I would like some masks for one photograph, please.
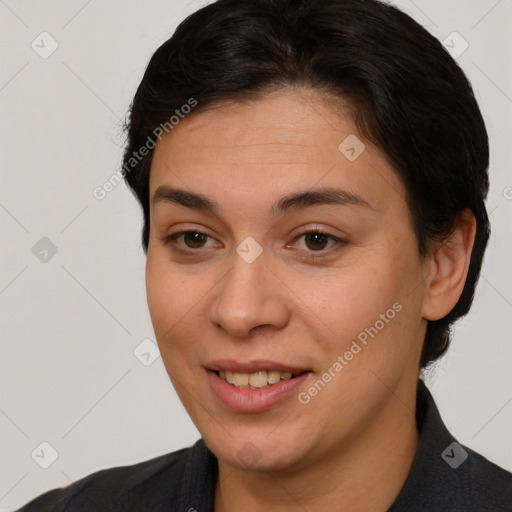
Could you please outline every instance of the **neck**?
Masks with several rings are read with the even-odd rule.
[[[215,512],[238,512],[243,509],[255,512],[280,511],[302,511],[348,510],[352,512],[387,511],[399,493],[408,475],[417,447],[419,438],[414,411],[416,402],[415,388],[406,397],[401,393],[399,398],[391,394],[386,406],[350,440],[345,440],[330,449],[328,454],[319,454],[314,461],[300,468],[274,472],[239,470],[219,461],[218,485],[215,495]]]

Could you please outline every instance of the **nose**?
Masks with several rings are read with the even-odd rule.
[[[235,253],[231,269],[215,290],[216,294],[210,308],[210,321],[233,337],[242,339],[250,337],[251,331],[257,328],[281,329],[288,323],[290,315],[290,302],[287,296],[288,289],[278,277],[275,270],[270,268],[266,252],[265,251],[254,261],[250,263]]]

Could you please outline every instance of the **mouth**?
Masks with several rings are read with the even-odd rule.
[[[270,361],[258,361],[242,362],[231,360],[218,360],[205,367],[209,380],[211,388],[223,404],[233,410],[240,412],[262,412],[276,406],[297,394],[299,390],[310,378],[312,371],[304,368],[290,366]]]
[[[242,389],[263,389],[274,385],[278,383],[282,380],[291,380],[306,372],[306,370],[294,373],[292,372],[283,372],[276,370],[260,370],[251,373],[237,372],[226,370],[218,370],[214,372],[223,380],[234,387]]]

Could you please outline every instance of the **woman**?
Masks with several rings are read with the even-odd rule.
[[[258,510],[443,511],[511,510],[511,474],[458,442],[449,434],[425,385],[419,378],[420,371],[447,351],[451,324],[469,311],[490,230],[484,201],[488,190],[488,147],[486,129],[466,76],[434,37],[398,9],[374,0],[219,0],[189,16],[154,54],[133,100],[122,174],[142,206],[148,304],[161,355],[175,389],[202,437],[194,446],[132,466],[99,471],[69,486],[44,494],[20,510],[170,510],[207,511]]]

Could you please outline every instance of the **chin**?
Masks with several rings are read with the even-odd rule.
[[[237,439],[228,439],[226,444],[221,445],[217,442],[210,443],[205,439],[210,449],[217,457],[221,461],[230,466],[243,471],[280,471],[289,469],[297,464],[300,457],[296,447],[300,446],[302,452],[305,448],[299,440],[294,440],[288,436],[287,439],[275,438],[271,440],[264,437],[257,438],[253,436],[241,437]]]

